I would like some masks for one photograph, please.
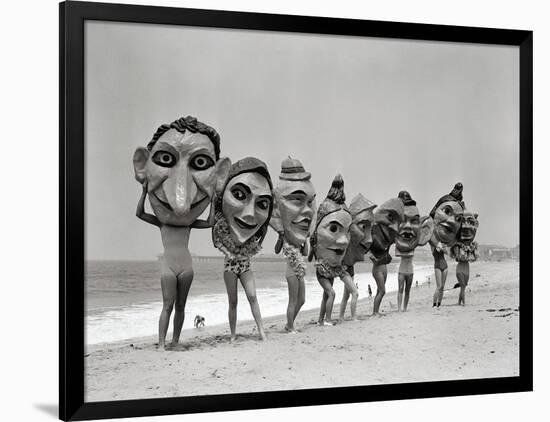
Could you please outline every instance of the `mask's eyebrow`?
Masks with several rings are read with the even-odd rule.
[[[372,220],[370,220],[365,218],[360,220],[355,224],[373,223],[372,222]]]
[[[232,186],[234,187],[231,188],[240,187],[245,190],[248,194],[251,194],[251,190],[249,186],[243,183],[239,182]]]
[[[170,144],[167,143],[163,141],[158,141],[156,145],[158,147],[155,149],[159,150],[160,149],[167,150],[176,154],[177,154],[177,152],[175,148]]]
[[[330,224],[335,224],[342,228],[343,230],[344,228],[344,227],[340,222],[336,220],[333,220],[328,223]]]
[[[259,198],[261,199],[265,199],[272,200],[272,196],[270,195],[260,195]]]

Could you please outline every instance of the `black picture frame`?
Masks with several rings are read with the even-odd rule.
[[[267,408],[434,397],[533,391],[533,352],[532,229],[533,91],[533,31],[403,23],[330,18],[219,11],[70,1],[59,4],[59,58],[60,80],[59,88],[60,178],[60,252],[59,264],[60,272],[59,417],[63,420],[80,420]],[[326,34],[519,46],[520,75],[520,236],[521,250],[520,273],[520,375],[515,377],[429,382],[291,391],[262,392],[171,398],[115,401],[84,403],[84,147],[84,24],[86,20],[126,22]]]

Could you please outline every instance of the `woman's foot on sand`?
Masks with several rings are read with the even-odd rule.
[[[289,328],[288,325],[285,325],[284,329],[287,333],[291,334],[295,334],[299,333],[299,331],[292,327],[293,328]]]

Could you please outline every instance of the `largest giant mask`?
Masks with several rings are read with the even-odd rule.
[[[434,221],[434,230],[431,242],[435,248],[439,243],[444,246],[450,247],[456,243],[463,216],[464,209],[463,196],[462,197],[463,186],[461,183],[457,183],[449,194],[441,197],[435,205],[430,214]]]
[[[352,223],[350,229],[350,242],[344,258],[344,263],[348,266],[353,266],[356,262],[364,261],[364,257],[370,248],[372,243],[372,236],[371,231],[374,220],[373,210],[376,206],[373,202],[365,198],[362,194],[358,194],[351,200],[349,209],[352,216]]]
[[[300,161],[290,158],[283,160],[278,184],[274,191],[275,201],[275,206],[272,218],[270,224],[276,232],[282,235],[285,242],[297,248],[302,248],[305,244],[312,225],[315,213],[315,191],[313,185],[310,180],[312,175],[305,170]]]
[[[312,252],[317,260],[317,264],[321,264],[327,267],[340,267],[349,244],[350,236],[349,231],[352,221],[350,213],[345,204],[344,182],[341,176],[337,175],[334,179],[331,187],[325,199],[318,209],[316,225],[311,240]]]
[[[272,188],[272,182],[266,165],[260,160],[253,157],[247,157],[233,164],[229,173],[227,182],[215,203],[216,211],[215,218],[216,222],[213,229],[213,238],[215,246],[222,250],[227,256],[236,256],[242,254],[246,256],[254,255],[258,250],[266,234],[273,207]],[[255,250],[246,250],[250,248]]]
[[[146,148],[140,147],[136,149],[133,159],[136,180],[143,184],[147,183],[148,197],[154,213],[161,224],[176,226],[191,226],[208,206],[217,188],[221,189],[226,179],[230,164],[227,158],[220,158],[220,137],[214,129],[200,122],[195,118],[189,116],[160,126]]]
[[[413,255],[415,247],[426,245],[431,238],[433,231],[433,221],[431,217],[425,216],[421,217],[415,201],[411,198],[410,194],[406,191],[401,191],[397,197],[402,200],[404,207],[404,215],[402,220],[398,227],[398,233],[395,242],[397,256],[406,256]]]
[[[370,249],[371,260],[375,263],[381,265],[391,262],[391,257],[389,254],[389,248],[396,238],[398,233],[398,227],[404,217],[404,206],[402,201],[398,198],[391,198],[375,209],[374,214],[374,224],[372,228],[372,234],[373,242]]]

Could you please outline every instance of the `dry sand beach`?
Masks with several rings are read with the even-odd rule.
[[[405,314],[396,312],[396,293],[387,294],[382,303],[383,316],[372,318],[372,299],[361,299],[358,308],[359,321],[346,321],[336,326],[316,326],[318,310],[303,311],[296,320],[300,334],[286,334],[283,329],[285,320],[283,316],[268,318],[264,321],[269,340],[261,343],[254,330],[253,321],[239,324],[237,330],[240,335],[235,343],[230,343],[228,325],[222,325],[184,331],[182,335],[183,343],[176,351],[160,351],[155,348],[156,338],[150,337],[121,342],[88,346],[85,359],[86,381],[86,401],[118,400],[328,387],[510,376],[519,375],[519,267],[517,262],[481,263],[471,265],[471,277],[464,307],[457,306],[458,289],[451,289],[455,283],[454,264],[450,266],[443,306],[438,311],[431,307],[434,283],[412,287],[409,309]],[[333,317],[337,316],[339,307],[335,305]]]

